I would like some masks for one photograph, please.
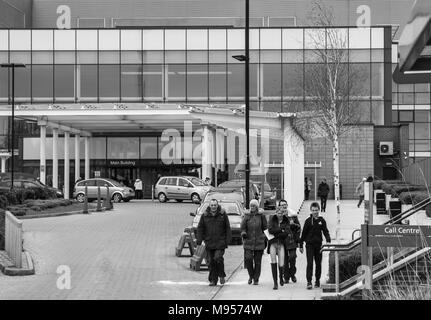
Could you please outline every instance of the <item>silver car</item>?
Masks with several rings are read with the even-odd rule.
[[[82,180],[76,183],[73,192],[73,196],[76,200],[80,202],[84,202],[85,196],[85,186],[87,186],[88,198],[89,201],[97,199],[98,190],[98,186],[100,186],[101,192],[101,198],[106,198],[107,187],[109,187],[109,194],[112,200],[117,203],[122,201],[127,202],[131,199],[135,197],[135,192],[130,188],[114,180],[106,178],[93,178],[91,179]]]
[[[166,176],[160,178],[156,184],[154,191],[154,196],[161,202],[165,202],[174,199],[178,202],[182,202],[184,200],[190,200],[195,203],[200,203],[205,196],[208,191],[212,190],[213,187],[207,185],[200,179],[196,177],[190,176]]]

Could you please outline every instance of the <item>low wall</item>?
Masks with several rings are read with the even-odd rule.
[[[4,211],[0,209],[0,250],[4,250],[5,248],[5,211]]]

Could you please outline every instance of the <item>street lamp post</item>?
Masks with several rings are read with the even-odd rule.
[[[245,122],[246,144],[246,155],[245,178],[246,205],[247,210],[249,208],[250,196],[250,154],[249,145],[250,147],[249,138],[249,0],[245,0],[245,55],[239,55],[233,56],[236,60],[241,61],[245,61]]]
[[[15,137],[14,124],[15,112],[14,114],[15,106],[15,73],[15,68],[24,68],[25,66],[24,64],[20,63],[6,63],[1,65],[2,68],[7,68],[12,69],[12,79],[11,92],[12,108],[11,106],[12,111],[12,115],[11,136],[11,142],[12,140],[11,147],[11,190],[13,189],[14,183],[14,145]]]

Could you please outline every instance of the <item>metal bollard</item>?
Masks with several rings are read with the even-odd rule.
[[[151,189],[151,197],[153,203],[154,201],[154,187],[152,184]]]
[[[83,210],[83,214],[87,214],[89,213],[88,210],[88,188],[86,184],[85,186],[85,194],[84,203]]]
[[[97,206],[96,211],[98,212],[102,211],[101,202],[101,193],[100,186],[98,186],[97,201]]]

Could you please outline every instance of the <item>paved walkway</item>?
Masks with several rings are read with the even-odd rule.
[[[320,299],[322,290],[318,289],[307,290],[305,273],[306,265],[305,249],[303,255],[297,249],[297,276],[298,282],[295,284],[291,282],[276,290],[272,289],[273,284],[270,263],[270,256],[265,253],[262,259],[262,272],[259,286],[248,285],[248,271],[244,268],[239,269],[230,280],[224,286],[214,298],[218,300],[242,299],[247,300],[257,300],[261,299],[270,300],[307,300]],[[341,204],[341,214],[340,243],[345,243],[351,241],[352,234],[353,230],[358,229],[364,221],[364,209],[362,204],[361,208],[357,208],[357,201],[353,200],[343,200]],[[327,222],[328,228],[331,235],[331,239],[335,239],[336,223],[337,219],[335,201],[328,200],[326,213],[321,213]],[[322,277],[321,282],[326,284],[328,272],[328,259],[329,253],[323,253],[322,266]],[[305,201],[299,216],[301,226],[309,215],[309,207],[312,201]],[[417,216],[410,219],[410,224],[414,224],[417,222],[424,224],[431,224],[431,218],[427,218],[422,211]],[[381,224],[389,219],[389,215],[375,215],[376,211],[374,208],[374,224]]]

